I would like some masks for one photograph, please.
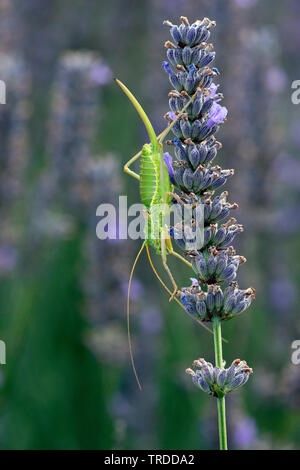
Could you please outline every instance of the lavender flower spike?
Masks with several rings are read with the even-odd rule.
[[[206,393],[217,398],[223,398],[226,394],[236,390],[246,383],[253,371],[247,364],[246,362],[236,358],[232,363],[230,367],[226,369],[222,369],[207,362],[203,358],[193,361],[193,367],[197,370],[187,369],[186,373],[192,376],[193,383]]]
[[[195,370],[187,368],[187,373],[191,374],[194,383],[203,391],[217,398],[219,423],[220,449],[227,449],[225,402],[226,394],[235,390],[246,383],[252,371],[247,365],[245,361],[235,360],[228,369],[224,368],[221,327],[222,323],[238,316],[250,306],[255,297],[255,290],[251,287],[247,289],[240,289],[236,281],[240,265],[245,264],[246,258],[236,254],[232,244],[236,236],[243,231],[243,227],[229,213],[239,205],[227,202],[227,190],[218,195],[217,192],[234,173],[233,169],[223,169],[218,165],[211,165],[222,145],[214,137],[227,117],[228,109],[220,104],[223,96],[219,91],[219,84],[214,83],[215,78],[220,75],[218,69],[210,66],[215,58],[212,44],[207,43],[211,27],[215,26],[215,22],[205,18],[191,24],[186,17],[180,17],[181,25],[174,25],[168,21],[164,23],[169,26],[173,42],[169,41],[165,43],[168,61],[163,62],[163,68],[167,72],[172,88],[169,94],[169,112],[164,116],[171,123],[177,115],[178,119],[172,126],[173,139],[167,142],[174,151],[174,159],[169,153],[163,154],[170,178],[177,192],[175,199],[192,207],[192,220],[177,223],[168,231],[193,269],[195,277],[191,277],[192,285],[188,287],[182,287],[176,294],[188,313],[201,322],[211,322],[214,334],[215,366],[202,359],[194,362]],[[203,215],[203,236],[200,243],[196,240],[191,247],[191,241],[194,229],[199,230],[198,215]],[[184,106],[186,112],[180,113]]]

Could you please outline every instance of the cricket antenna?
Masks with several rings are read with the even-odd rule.
[[[141,247],[134,261],[130,274],[128,286],[127,299],[127,310],[126,314],[127,318],[127,331],[129,350],[130,357],[132,368],[139,388],[142,392],[142,388],[138,375],[135,365],[134,357],[133,353],[131,337],[130,328],[130,292],[133,275],[136,265],[141,254],[145,246],[146,242],[144,242]]]
[[[148,133],[149,137],[150,140],[154,150],[157,150],[159,145],[157,139],[156,134],[148,117],[142,107],[138,101],[126,86],[119,80],[115,78],[115,81],[117,84],[122,90],[131,102],[141,118],[145,126]]]

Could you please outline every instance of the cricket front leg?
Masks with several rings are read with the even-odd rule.
[[[142,153],[142,150],[141,150],[128,161],[124,166],[124,168],[123,168],[125,173],[128,174],[134,178],[138,180],[140,180],[140,175],[130,169],[130,167],[137,159],[141,157]],[[159,138],[163,135],[164,131],[159,135],[158,134],[157,139],[161,139]]]
[[[176,123],[182,116],[182,115],[193,102],[197,95],[198,90],[189,100],[179,113],[178,113],[176,117],[169,125],[158,137],[158,141],[160,145],[162,145],[165,139],[172,128]]]
[[[183,206],[190,210],[194,208],[197,204],[196,203],[192,204],[185,203],[180,197],[179,195],[173,192],[168,192],[167,195],[168,196],[173,198],[179,203]]]
[[[142,155],[142,150],[139,152],[128,161],[124,166],[124,172],[128,174],[138,180],[140,180],[140,175],[139,175],[135,172],[129,169],[131,168],[129,168],[139,157],[140,159],[141,153]]]

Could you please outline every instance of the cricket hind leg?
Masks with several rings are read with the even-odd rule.
[[[172,301],[175,297],[178,291],[178,287],[173,276],[167,263],[167,250],[165,241],[168,236],[167,232],[168,228],[165,226],[162,230],[161,237],[161,248],[162,260],[163,266],[168,275],[169,278],[172,284],[174,290],[169,300],[170,301]]]
[[[128,286],[127,297],[127,307],[126,311],[127,323],[127,333],[129,349],[130,358],[132,367],[138,386],[141,391],[143,389],[142,388],[138,375],[135,364],[132,346],[131,336],[130,329],[130,292],[133,275],[136,265],[143,250],[146,244],[146,242],[144,242],[141,247],[134,261],[130,274]]]
[[[148,246],[146,243],[146,247],[147,255],[149,260],[150,266],[154,273],[157,278],[164,288],[170,295],[172,294],[171,290],[167,287],[160,277],[155,268],[152,261],[149,250]],[[191,316],[193,320],[206,330],[212,334],[213,332],[211,329],[198,319],[189,314],[187,314]],[[185,308],[178,298],[175,297],[174,299],[181,308],[187,313]],[[223,339],[223,341],[228,342],[228,341]]]
[[[192,268],[192,264],[188,261],[185,258],[175,251],[174,250],[172,244],[171,239],[169,236],[166,240],[168,249],[170,254],[175,257],[179,259],[183,262],[188,266],[191,268]]]

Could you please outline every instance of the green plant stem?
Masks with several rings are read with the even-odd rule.
[[[225,401],[225,397],[217,397],[218,416],[219,436],[220,450],[227,450],[227,441],[226,418]],[[216,366],[223,370],[222,340],[221,325],[220,320],[216,317],[213,321],[214,344],[215,354],[215,358]]]

